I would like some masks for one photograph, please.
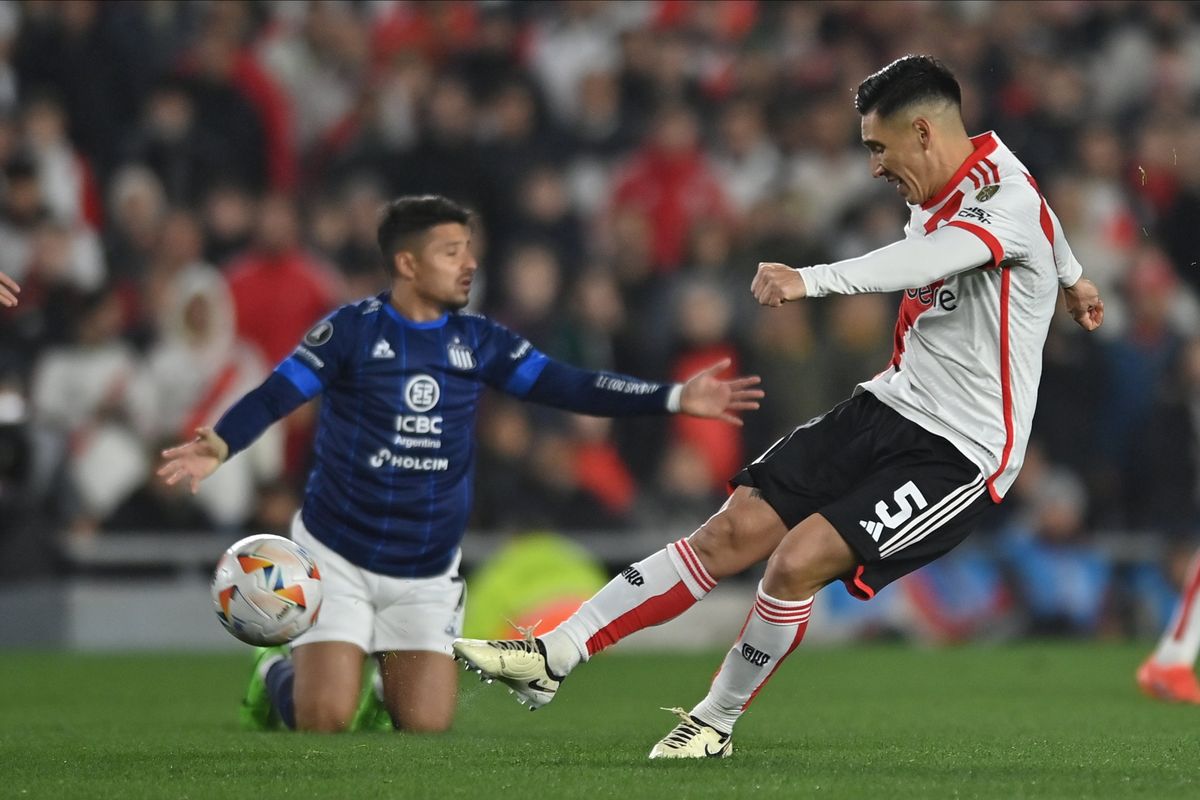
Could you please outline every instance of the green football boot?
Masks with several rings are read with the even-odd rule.
[[[376,688],[376,684],[378,673],[378,667],[373,659],[368,659],[364,667],[363,684],[360,701],[350,728],[353,731],[393,731],[394,727],[389,713]]]
[[[242,729],[248,731],[262,731],[281,730],[286,727],[271,702],[262,667],[265,662],[276,657],[287,657],[288,651],[284,645],[264,648],[255,648],[254,661],[249,682],[239,710],[239,722]]]

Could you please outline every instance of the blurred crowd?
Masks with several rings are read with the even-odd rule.
[[[1108,560],[1102,598],[1117,569],[1097,547],[1097,530],[1126,538],[1129,553],[1186,552],[1200,527],[1200,5],[1183,2],[787,2],[674,0],[642,2],[246,2],[8,0],[0,3],[0,269],[23,284],[20,307],[0,314],[0,548],[54,538],[46,531],[282,530],[297,503],[309,463],[313,409],[306,406],[215,475],[193,499],[153,479],[159,449],[187,438],[260,381],[326,311],[386,287],[375,239],[377,207],[395,194],[442,192],[475,208],[482,277],[472,304],[555,357],[588,367],[674,381],[725,355],[735,371],[761,374],[769,397],[743,428],[684,418],[612,422],[535,408],[492,393],[480,421],[475,530],[694,527],[722,501],[727,477],[780,434],[838,401],[889,361],[896,296],[842,297],[760,311],[747,290],[757,261],[814,264],[857,255],[900,238],[907,211],[895,194],[870,179],[851,96],[860,79],[905,52],[933,52],[963,83],[968,131],[995,130],[1038,177],[1088,275],[1102,288],[1108,316],[1099,336],[1085,336],[1061,313],[1049,337],[1030,467],[981,540],[1007,553],[1038,547],[1048,556]]]

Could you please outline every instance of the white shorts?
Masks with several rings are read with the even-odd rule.
[[[320,542],[308,531],[297,512],[292,524],[291,538],[309,551],[316,561],[321,574],[323,599],[317,621],[310,629],[292,642],[292,647],[318,642],[334,641],[351,643],[370,653],[393,651],[430,651],[451,654],[450,644],[462,633],[466,586],[457,573],[461,554],[457,555],[447,571],[440,575],[423,578],[399,578],[378,574],[358,567]]]

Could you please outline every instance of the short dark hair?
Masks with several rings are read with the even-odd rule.
[[[437,225],[452,223],[467,225],[471,224],[472,214],[468,208],[448,198],[438,195],[421,195],[417,196],[403,196],[389,202],[382,210],[378,227],[377,240],[385,262],[385,269],[390,275],[392,268],[392,255],[399,249],[409,244],[414,236],[421,236]]]
[[[886,117],[917,102],[932,99],[941,99],[952,102],[961,109],[961,89],[952,72],[939,60],[931,56],[910,54],[900,58],[869,76],[861,82],[856,92],[855,105],[861,116],[876,111],[880,117]]]

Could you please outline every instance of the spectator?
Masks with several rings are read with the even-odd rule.
[[[724,218],[728,212],[728,204],[720,183],[699,147],[699,124],[693,111],[682,105],[669,105],[656,115],[652,131],[645,143],[628,161],[615,183],[611,204],[614,213],[635,208],[646,214],[654,228],[653,267],[660,272],[672,272],[681,265],[685,253],[687,236],[694,223],[705,218]]]
[[[299,222],[294,204],[283,196],[272,196],[264,200],[259,211],[255,241],[248,251],[232,259],[224,268],[234,300],[238,334],[259,348],[270,363],[277,363],[285,357],[313,323],[331,309],[340,298],[340,289],[330,268],[306,252],[300,239]]]
[[[0,215],[0,270],[20,283],[28,272],[31,242],[35,228],[42,222],[51,218],[50,210],[43,197],[35,163],[27,157],[20,156],[9,161],[5,166],[5,188]]]
[[[67,522],[72,531],[84,535],[94,533],[100,523],[142,483],[148,473],[149,462],[144,446],[131,425],[130,387],[138,368],[134,353],[119,337],[123,315],[117,294],[109,288],[102,288],[82,297],[71,342],[49,350],[36,367],[31,390],[32,414],[37,431],[40,450],[36,457],[45,463],[63,466],[67,490],[77,500]]]
[[[102,222],[101,200],[94,170],[88,160],[77,151],[67,136],[65,111],[58,101],[47,95],[29,100],[24,106],[23,125],[26,143],[36,164],[42,197],[53,216],[67,224],[98,230]]]
[[[676,336],[669,369],[672,381],[682,381],[705,366],[725,358],[732,359],[726,374],[743,374],[741,353],[732,331],[733,310],[727,296],[710,282],[694,281],[682,287],[676,302],[673,329]],[[732,475],[736,473],[743,461],[744,448],[740,429],[708,420],[673,418],[670,425],[670,438],[672,442],[689,445],[699,454],[707,469],[706,486],[715,491],[723,489]]]
[[[115,279],[140,283],[149,267],[166,211],[165,194],[161,183],[153,172],[139,164],[130,164],[118,170],[110,182],[108,209],[111,216],[105,243],[105,253]],[[130,305],[139,305],[135,298]]]
[[[742,100],[727,104],[722,111],[719,123],[720,145],[714,157],[714,164],[735,212],[743,216],[758,204],[775,196],[782,163],[781,153],[768,134],[764,112],[759,104],[749,100]]]
[[[156,174],[161,182],[168,200],[177,204],[196,204],[223,174],[223,142],[214,132],[199,124],[197,107],[188,82],[178,78],[164,78],[153,89],[147,99],[140,124],[125,154],[128,161],[146,166]]]
[[[1086,518],[1086,496],[1081,483],[1064,470],[1043,464],[1023,473],[1022,478],[1029,474],[1019,491],[1026,513],[1020,515],[999,535],[998,548],[1015,583],[1015,596],[1020,598],[1027,618],[1027,632],[1036,635],[1085,635],[1099,632],[1103,623],[1113,567],[1100,551],[1088,541],[1083,523]]]
[[[222,265],[249,247],[252,242],[258,211],[258,205],[254,197],[243,187],[236,184],[222,181],[213,186],[204,198],[201,211],[205,237],[204,257],[209,263]]]
[[[1162,253],[1155,248],[1146,247],[1141,250],[1125,282],[1130,312],[1129,326],[1125,335],[1108,346],[1106,356],[1110,372],[1106,384],[1108,388],[1100,422],[1105,434],[1101,439],[1100,460],[1103,466],[1102,507],[1109,524],[1131,524],[1132,511],[1140,503],[1132,493],[1138,482],[1130,472],[1130,455],[1147,424],[1154,400],[1162,390],[1171,365],[1176,363],[1183,339],[1182,332],[1170,321],[1171,308],[1176,299],[1178,280]]]
[[[257,348],[269,364],[277,364],[290,353],[309,328],[332,309],[342,298],[342,290],[334,270],[305,251],[300,239],[299,222],[294,204],[283,196],[269,196],[260,205],[254,244],[242,255],[234,257],[224,268],[234,303],[237,335]],[[310,402],[296,410],[285,421],[285,474],[295,480],[306,471],[308,447],[315,421],[315,407]]]
[[[587,255],[583,224],[573,208],[567,186],[561,171],[548,165],[539,165],[528,170],[515,181],[520,193],[515,197],[516,211],[511,233],[512,240],[539,242],[552,249],[557,259],[569,275],[575,275]]]
[[[233,303],[226,283],[213,268],[193,263],[176,276],[167,296],[169,304],[161,322],[162,337],[151,351],[131,391],[141,436],[155,445],[189,439],[197,427],[215,424],[220,415],[267,376],[268,367],[257,349],[236,336]],[[279,478],[282,465],[282,431],[271,429],[203,486],[195,498],[206,519],[224,528],[240,529],[255,511],[256,487]],[[148,499],[159,499],[152,490]]]

